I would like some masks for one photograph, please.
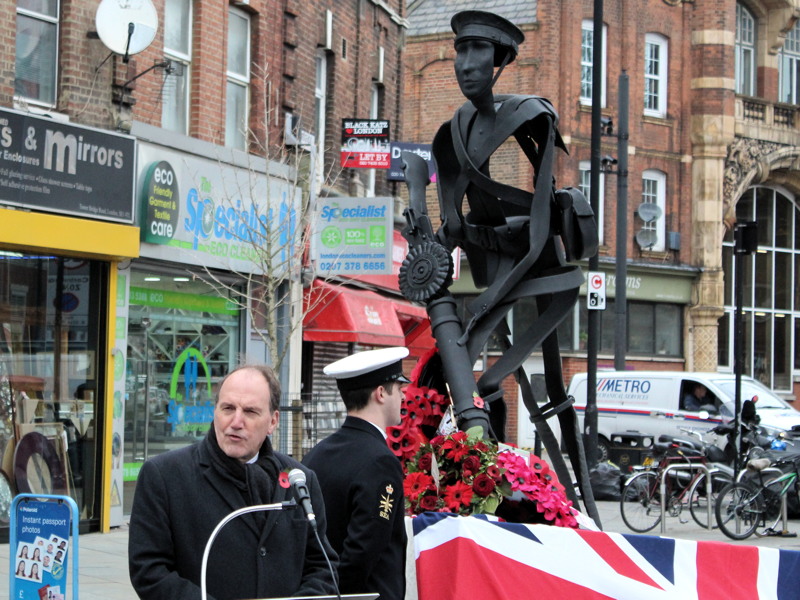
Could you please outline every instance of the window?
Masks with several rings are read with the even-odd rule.
[[[737,3],[736,8],[735,66],[736,88],[736,93],[751,96],[755,95],[755,20],[750,12],[741,3]]]
[[[784,45],[780,53],[779,62],[779,101],[787,103],[796,104],[800,103],[800,21],[798,21],[787,35]]]
[[[663,357],[678,357],[682,355],[682,306],[677,304],[659,303],[628,300],[626,313],[627,325],[627,351],[630,356]],[[588,313],[585,296],[582,296],[566,320],[558,326],[560,348],[565,351],[586,349],[588,325]],[[606,310],[600,312],[600,330],[599,351],[604,354],[614,354],[616,312],[613,299],[607,299]],[[515,306],[514,321],[516,326],[517,310]],[[578,320],[576,328],[575,324],[576,315]]]
[[[188,135],[188,118],[190,94],[189,90],[191,55],[191,34],[192,12],[191,0],[166,0],[165,6],[164,29],[164,52],[166,58],[180,65],[179,70],[173,73],[165,73],[165,78],[162,90],[162,127],[169,130]]]
[[[35,432],[50,439],[54,460],[42,464],[32,456],[16,474],[17,484],[21,489],[23,476],[37,492],[72,495],[84,519],[98,518],[100,487],[96,465],[100,463],[99,445],[94,441],[101,439],[107,410],[111,410],[112,402],[106,402],[104,368],[108,356],[106,341],[103,335],[107,305],[104,294],[108,288],[108,264],[100,261],[0,251],[0,354],[0,439],[4,446],[15,437]]]
[[[660,216],[647,222],[642,221],[641,231],[652,231],[655,237],[655,243],[647,249],[657,251],[663,251],[665,248],[665,198],[666,176],[663,172],[655,170],[647,170],[643,172],[642,181],[642,203],[648,203],[655,204],[660,210]]]
[[[243,150],[247,149],[249,113],[250,51],[250,20],[247,14],[239,10],[231,8],[229,12],[227,52],[226,124],[225,137],[225,145]]]
[[[723,265],[725,281],[732,280],[731,290],[738,290],[738,285],[742,285],[743,307],[743,337],[744,371],[774,390],[791,393],[793,382],[793,369],[797,368],[798,347],[800,343],[796,324],[800,321],[800,208],[795,197],[785,189],[757,186],[747,190],[738,200],[736,206],[736,217],[739,222],[756,221],[758,229],[758,250],[754,254],[741,256],[743,281],[736,282],[733,235],[727,235],[724,240]],[[726,318],[719,321],[719,352],[721,365],[733,365],[734,294],[728,292],[726,283],[725,306]]]
[[[591,105],[592,101],[593,77],[593,53],[594,41],[593,20],[584,20],[582,24],[581,63],[581,80],[580,103],[587,105]],[[603,25],[601,80],[601,106],[605,106],[606,102],[606,50],[607,26]]]
[[[667,39],[657,34],[647,34],[645,38],[645,53],[644,64],[645,68],[644,79],[644,114],[649,116],[666,117],[667,113],[667,100],[668,48]]]
[[[318,161],[319,166],[317,170],[319,178],[318,183],[321,185],[323,181],[325,168],[323,168],[325,145],[326,113],[327,97],[327,53],[323,50],[319,50],[315,58],[316,73],[315,76],[315,106],[314,121]]]
[[[56,105],[56,90],[58,55],[59,13],[59,0],[18,0],[17,7],[15,68],[15,95],[30,102],[51,106]]]
[[[598,227],[598,240],[601,245],[604,239],[604,175],[601,171],[599,181],[598,206],[596,220]],[[589,202],[590,201],[591,185],[591,169],[589,161],[583,161],[579,162],[580,178],[579,188]]]

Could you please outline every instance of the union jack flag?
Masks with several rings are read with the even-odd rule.
[[[658,537],[570,529],[544,525],[511,524],[484,517],[461,517],[439,513],[426,513],[412,519],[418,596],[419,600],[527,600],[535,598],[606,599],[666,599],[707,600],[800,599],[800,552],[708,541],[692,541]]]

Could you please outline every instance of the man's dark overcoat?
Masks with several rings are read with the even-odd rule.
[[[131,580],[140,597],[150,600],[184,600],[200,598],[200,573],[205,544],[216,525],[231,512],[245,505],[242,495],[212,466],[210,445],[204,440],[199,443],[154,457],[144,463],[138,479],[130,522],[129,561]],[[334,594],[335,590],[325,559],[301,508],[258,513],[267,522],[262,533],[256,525],[257,515],[245,515],[230,522],[219,533],[210,552],[207,581],[208,595],[216,600]],[[277,472],[287,472],[295,467],[306,471],[308,485],[317,517],[320,537],[333,558],[335,569],[335,556],[325,537],[326,523],[321,491],[316,476],[295,460],[273,452],[270,459],[277,462]],[[292,489],[275,483],[271,503],[292,500]]]
[[[328,522],[328,536],[331,544],[340,556],[339,571],[341,593],[379,592],[381,600],[403,600],[405,593],[405,566],[406,536],[404,522],[403,474],[399,460],[389,449],[380,431],[372,423],[349,415],[339,430],[315,446],[302,462],[317,474],[324,496]]]

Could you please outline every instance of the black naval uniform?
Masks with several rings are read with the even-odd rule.
[[[375,425],[354,416],[348,416],[339,430],[321,442],[304,458],[303,463],[315,472],[322,489],[328,525],[327,538],[339,555],[340,592],[344,594],[378,592],[382,600],[403,600],[405,593],[405,566],[406,536],[404,522],[403,474],[399,460],[389,449],[384,438]]]

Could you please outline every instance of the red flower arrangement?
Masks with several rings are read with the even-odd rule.
[[[418,384],[422,369],[434,352],[422,358],[411,375],[412,383],[407,388],[402,408],[403,424],[388,429],[388,445],[401,461],[406,475],[404,485],[407,514],[412,515],[428,511],[447,512],[463,515],[484,513],[495,514],[509,521],[526,522],[540,522],[569,527],[578,527],[571,504],[546,462],[532,454],[526,459],[526,453],[505,445],[501,447],[489,440],[483,439],[481,428],[476,428],[466,432],[458,431],[445,435],[435,434],[449,405],[449,398],[435,390]]]
[[[503,476],[503,472],[497,463],[497,446],[482,439],[480,427],[466,432],[459,431],[446,436],[438,436],[421,444],[416,454],[404,464],[406,475],[404,486],[407,514],[417,514],[427,511],[448,512],[464,515],[481,513],[494,514],[503,498],[511,493],[511,485]]]

